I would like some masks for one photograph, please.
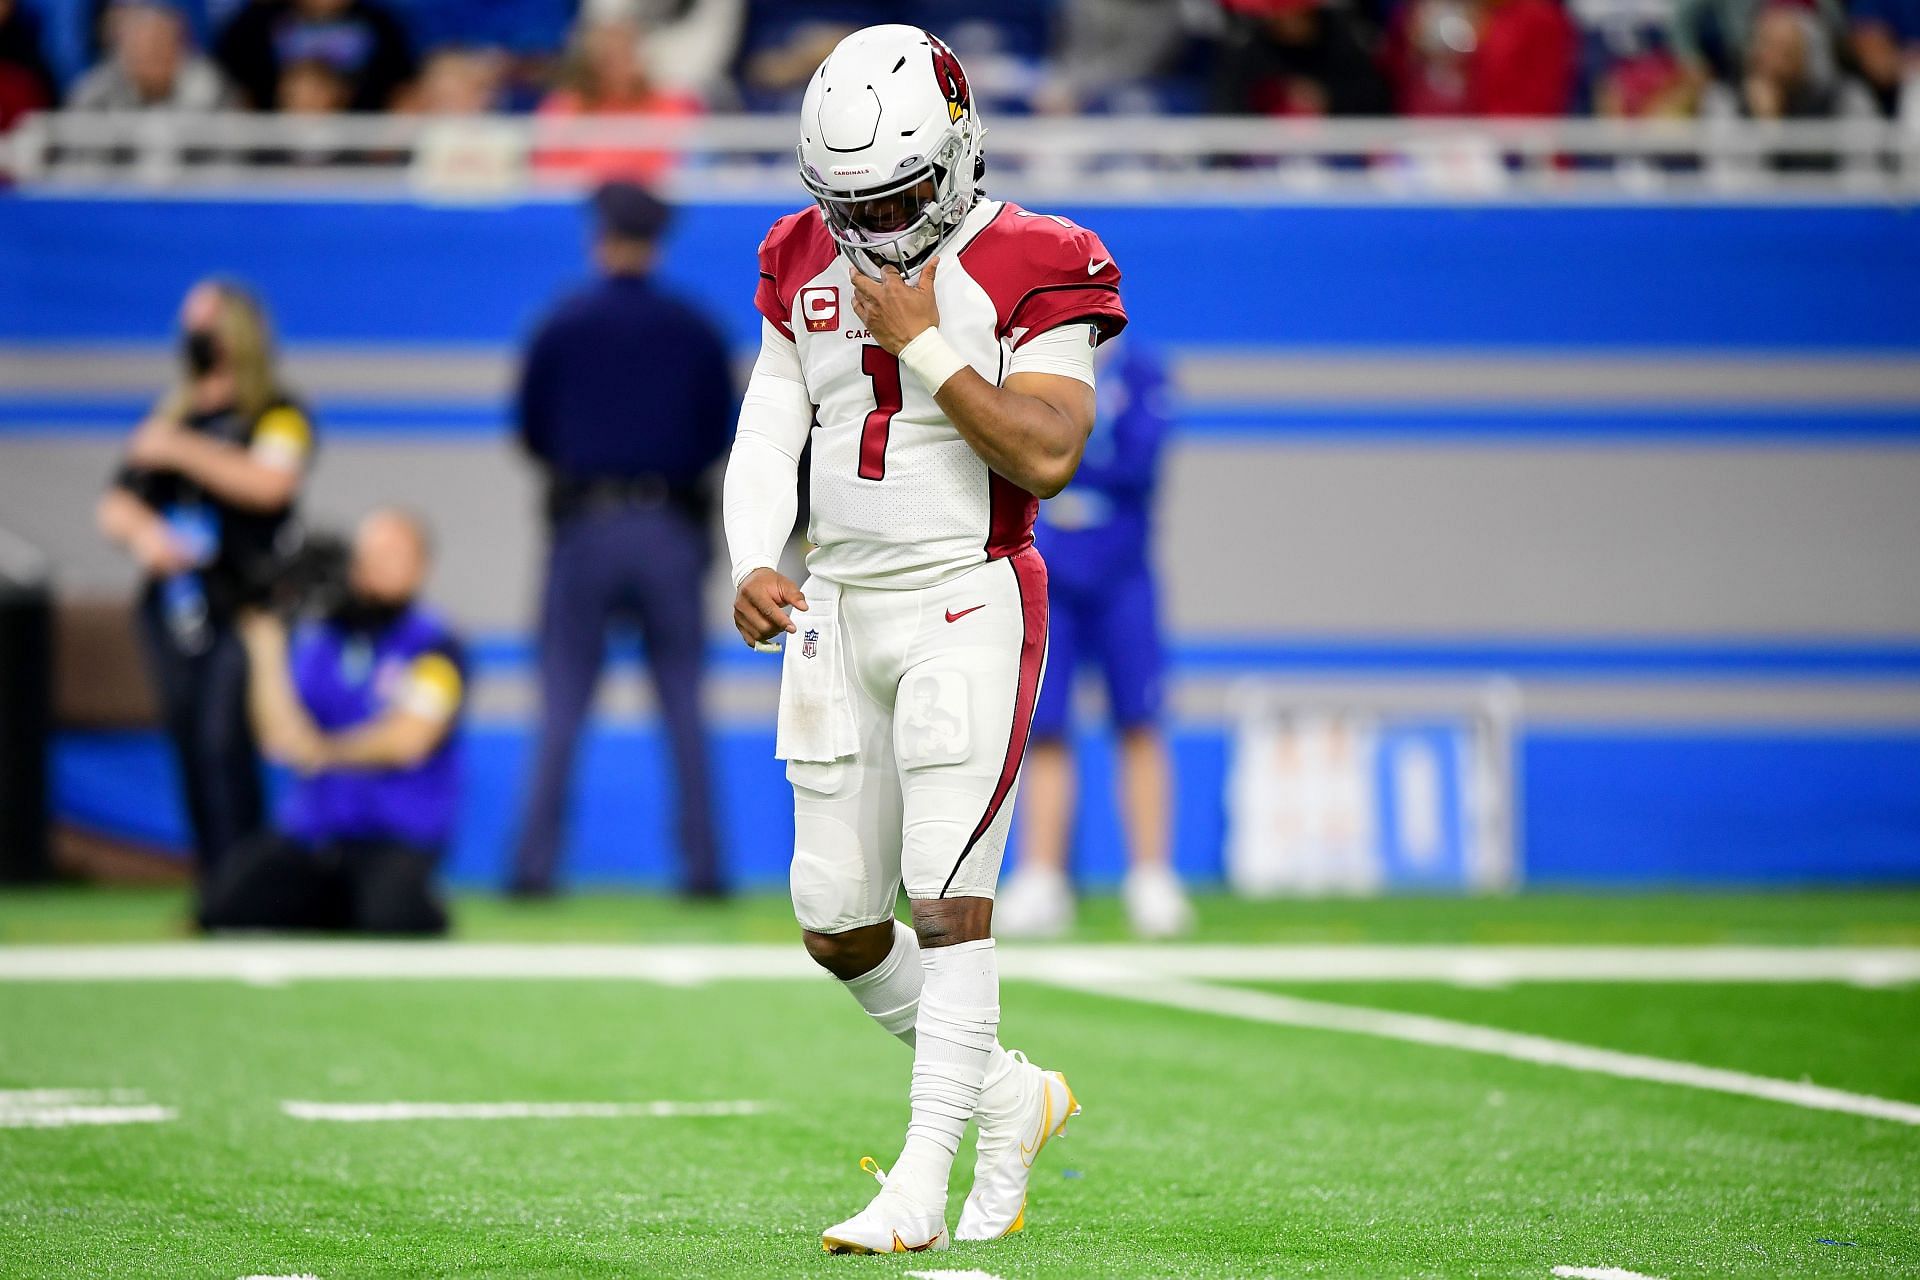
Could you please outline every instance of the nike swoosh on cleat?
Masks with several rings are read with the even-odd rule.
[[[1088,276],[1096,275],[1112,261],[1109,258],[1090,261],[1088,268]]]
[[[945,621],[950,624],[956,622],[969,614],[985,607],[985,603],[956,612],[949,609],[945,613]]]
[[[1024,1141],[1021,1145],[1024,1166],[1030,1169],[1039,1151],[1045,1144],[1050,1135],[1052,1111],[1051,1094],[1049,1089],[1045,1094],[1043,1116],[1034,1144],[1030,1148]]]

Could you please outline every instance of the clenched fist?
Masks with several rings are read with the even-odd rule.
[[[789,607],[805,611],[808,607],[804,595],[795,583],[774,569],[758,568],[741,582],[734,604],[734,621],[738,631],[749,646],[762,644],[781,632],[793,633],[798,629],[784,610]]]
[[[871,334],[875,342],[888,352],[896,355],[919,334],[938,325],[939,318],[934,289],[938,258],[929,261],[913,284],[907,284],[897,269],[890,265],[883,268],[881,280],[875,280],[856,270],[852,274],[854,290],[853,310]]]

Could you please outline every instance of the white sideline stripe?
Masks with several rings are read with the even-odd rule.
[[[1560,1265],[1553,1267],[1552,1275],[1570,1280],[1659,1280],[1659,1278],[1628,1270],[1610,1267],[1579,1267]]]
[[[999,952],[1002,977],[1035,981],[1157,979],[1329,982],[1409,981],[1484,986],[1526,982],[1835,982],[1878,987],[1920,982],[1920,947],[1585,946],[1095,945],[1005,946]],[[826,981],[797,945],[648,945],[250,941],[0,947],[0,981],[222,980],[269,986],[289,981],[354,979],[639,980],[676,985],[731,979]]]
[[[1175,981],[1139,983],[1094,980],[1062,982],[1065,986],[1111,997],[1274,1024],[1361,1034],[1624,1078],[1689,1087],[1920,1126],[1920,1105],[1815,1085],[1629,1053],[1440,1018],[1317,1001],[1234,988]]]
[[[998,1275],[977,1269],[911,1270],[904,1273],[910,1277],[914,1277],[918,1280],[1002,1280]]]
[[[430,1120],[462,1120],[709,1117],[756,1115],[769,1110],[768,1104],[752,1100],[700,1102],[664,1101],[634,1102],[504,1102],[480,1103],[415,1102],[336,1103],[290,1100],[280,1103],[284,1115],[301,1120],[355,1123]]]
[[[320,1280],[317,1276],[307,1273],[301,1273],[293,1275],[275,1276],[260,1275],[241,1277],[240,1280]]]

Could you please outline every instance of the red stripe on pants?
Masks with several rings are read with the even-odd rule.
[[[996,786],[983,816],[972,833],[940,893],[944,897],[959,868],[979,840],[992,825],[1018,777],[1038,695],[1048,629],[1047,570],[1039,552],[1030,545],[1008,559],[1017,580],[1023,628],[1015,706],[1008,747]]]

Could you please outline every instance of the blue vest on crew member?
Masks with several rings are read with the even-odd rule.
[[[441,852],[453,833],[460,799],[460,738],[457,719],[438,747],[422,763],[406,769],[339,768],[295,778],[283,802],[280,826],[285,834],[310,845],[356,839],[400,840],[433,852]],[[452,662],[464,685],[465,661],[456,637],[436,612],[416,603],[378,632],[326,620],[302,625],[291,638],[290,665],[295,690],[320,730],[333,734],[376,720],[390,709],[420,660],[436,654]]]

